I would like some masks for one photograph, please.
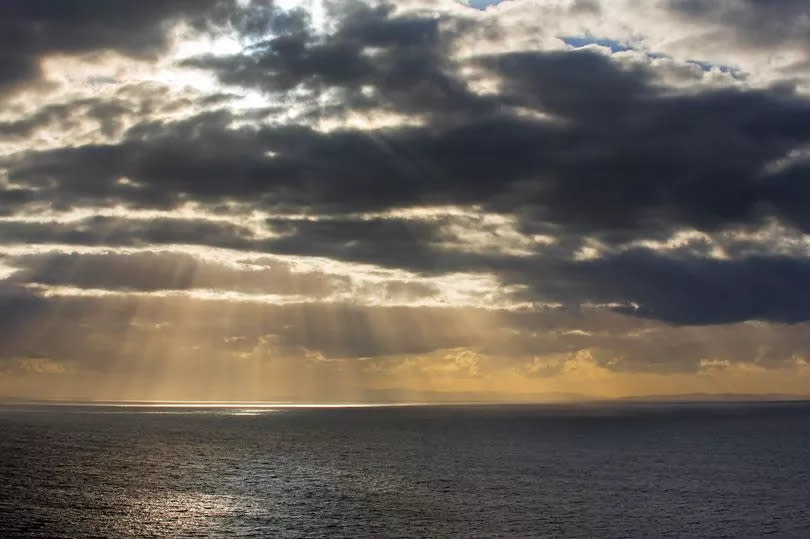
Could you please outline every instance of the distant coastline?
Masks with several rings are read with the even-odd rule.
[[[764,402],[787,401],[806,401],[810,400],[810,395],[782,394],[777,393],[755,394],[721,393],[717,394],[707,393],[690,393],[688,394],[656,395],[632,396],[615,399],[626,402]]]

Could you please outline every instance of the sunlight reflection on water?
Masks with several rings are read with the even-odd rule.
[[[255,416],[273,413],[277,413],[283,411],[279,409],[273,409],[263,408],[261,409],[244,409],[228,410],[227,412],[223,412],[227,415],[240,416]]]
[[[769,534],[781,537],[810,537],[810,404],[601,406],[596,409],[570,406],[316,408],[244,403],[226,406],[0,407],[0,536],[132,536],[381,537],[385,536],[496,537],[573,536],[577,537],[742,536]]]

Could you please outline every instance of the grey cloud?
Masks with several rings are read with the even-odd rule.
[[[426,125],[361,131],[349,129],[321,132],[305,125],[267,125],[233,128],[236,113],[212,112],[180,121],[144,123],[128,131],[120,144],[98,144],[21,154],[4,159],[10,181],[18,187],[0,192],[6,211],[39,202],[62,207],[119,203],[134,207],[173,208],[189,200],[211,205],[233,200],[269,209],[332,215],[333,221],[269,222],[287,235],[257,243],[246,231],[202,229],[201,242],[282,253],[317,255],[426,271],[491,271],[510,284],[530,285],[528,300],[637,303],[642,307],[631,314],[682,324],[712,324],[753,318],[792,323],[808,319],[801,291],[806,273],[805,260],[763,256],[724,261],[707,259],[704,251],[667,256],[640,249],[594,261],[570,261],[571,250],[589,237],[614,246],[639,239],[662,238],[684,227],[716,232],[743,225],[754,227],[773,218],[808,233],[808,167],[799,161],[776,171],[769,165],[810,141],[810,101],[798,94],[774,89],[729,89],[680,92],[660,86],[650,68],[625,68],[609,57],[589,52],[522,52],[477,58],[472,63],[501,79],[500,94],[484,98],[468,90],[448,52],[453,42],[434,18],[400,17],[388,9],[357,8],[331,35],[316,40],[303,19],[292,17],[273,30],[280,34],[237,57],[196,60],[227,82],[276,92],[298,87],[317,93],[326,87],[342,91],[339,107],[365,109],[372,105],[406,113],[424,113]],[[444,238],[440,226],[380,219],[364,221],[346,215],[427,204],[471,204],[520,217],[520,229],[530,235],[551,228],[564,247],[544,248],[528,258],[447,253],[435,246]],[[162,228],[123,232],[119,241],[166,241],[194,234]],[[256,21],[242,20],[246,32],[260,33],[275,19],[262,12]],[[374,102],[362,102],[365,84],[379,90]],[[520,115],[521,109],[547,114],[550,118]],[[697,1],[677,8],[696,13]],[[302,97],[301,106],[311,105],[310,97]],[[124,176],[136,184],[118,182]]]
[[[643,69],[622,69],[602,55],[584,51],[539,53],[533,52],[512,53],[480,59],[481,64],[488,65],[504,77],[506,84],[501,93],[502,98],[508,101],[513,99],[523,105],[560,115],[596,126],[611,127],[598,121],[608,116],[614,119],[620,119],[634,112],[637,107],[646,105],[645,101],[656,97],[657,89],[650,86],[651,73]]]
[[[384,284],[384,296],[388,301],[407,300],[435,296],[440,291],[437,286],[425,283],[401,281],[391,281]]]
[[[86,118],[93,120],[97,123],[103,135],[111,137],[118,133],[120,129],[120,117],[129,111],[128,105],[118,100],[108,101],[92,98],[63,103],[47,105],[32,114],[17,120],[12,121],[0,122],[0,139],[24,140],[40,130],[46,128],[65,131],[78,125]]]
[[[705,360],[751,363],[767,369],[789,367],[808,350],[807,325],[751,324],[694,327],[670,326],[602,311],[573,312],[560,310],[538,313],[512,313],[466,309],[368,307],[334,304],[269,305],[210,302],[180,298],[133,298],[124,296],[97,298],[35,298],[36,308],[21,310],[13,325],[0,324],[0,364],[26,357],[72,363],[81,371],[130,372],[134,369],[158,368],[169,354],[193,360],[202,348],[211,362],[234,358],[237,354],[256,351],[268,364],[285,357],[304,368],[308,354],[319,353],[324,360],[376,358],[382,368],[391,356],[423,354],[462,347],[491,356],[487,365],[523,369],[530,367],[535,357],[557,359],[527,373],[539,376],[553,375],[580,351],[586,351],[596,361],[610,370],[629,372],[696,372]],[[8,296],[0,295],[5,307]]]
[[[373,132],[343,131],[320,133],[301,126],[228,129],[229,114],[210,114],[172,124],[147,124],[132,130],[123,144],[87,146],[32,154],[11,162],[8,175],[14,182],[42,187],[42,196],[67,204],[101,199],[168,208],[185,197],[209,202],[224,197],[258,200],[271,204],[332,212],[370,210],[427,203],[476,203],[598,233],[644,225],[652,229],[688,226],[711,229],[775,216],[808,230],[804,170],[793,166],[769,176],[763,172],[770,163],[810,140],[810,103],[798,97],[763,91],[716,91],[693,95],[664,95],[648,84],[643,73],[626,72],[607,58],[589,52],[513,54],[490,62],[507,78],[503,99],[565,118],[568,124],[501,115],[471,116],[463,125],[392,128]],[[591,88],[582,82],[582,73],[602,73]],[[142,184],[136,189],[116,182],[122,176]]]
[[[364,262],[387,267],[411,269],[415,271],[436,273],[486,268],[500,257],[459,250],[449,251],[438,242],[455,240],[455,236],[446,230],[447,225],[457,226],[467,223],[447,217],[430,221],[394,218],[376,218],[372,219],[329,217],[318,220],[304,220],[279,217],[269,219],[267,224],[275,236],[268,238],[256,237],[251,229],[226,221],[176,218],[134,219],[123,217],[96,216],[75,221],[29,222],[8,220],[0,223],[0,233],[4,243],[23,244],[53,244],[119,247],[143,247],[164,245],[168,250],[174,245],[194,245],[290,255],[324,256],[349,262]]]
[[[591,260],[572,260],[574,244],[563,249],[553,245],[534,257],[454,252],[430,244],[442,235],[438,226],[421,222],[395,221],[292,221],[295,232],[279,239],[236,243],[225,233],[225,244],[270,253],[326,256],[347,261],[364,262],[421,272],[494,271],[505,283],[531,286],[515,295],[517,301],[559,302],[571,306],[588,303],[624,305],[613,309],[629,314],[680,324],[712,324],[754,319],[792,323],[810,319],[802,284],[810,273],[810,263],[804,258],[743,251],[746,241],[738,246],[729,242],[730,251],[740,250],[740,257],[728,260],[709,258],[710,244],[699,243],[663,253],[641,248],[613,253]],[[208,266],[189,256],[168,254],[35,256],[9,263],[27,268],[15,277],[20,281],[93,287],[144,290],[210,288],[253,292],[323,295],[345,289],[346,283],[325,276],[287,275],[272,271],[241,272]],[[436,290],[415,290],[412,285],[390,283],[385,292],[391,299],[429,295]],[[216,245],[219,232],[215,228],[213,235],[190,242]],[[191,223],[187,223],[190,238],[198,229]],[[161,242],[159,230],[150,241]],[[166,239],[184,239],[175,235]],[[90,243],[79,236],[80,243]]]
[[[9,335],[13,334],[19,326],[23,325],[29,320],[41,314],[47,307],[46,302],[35,294],[15,283],[0,281],[0,334]]]
[[[90,0],[51,2],[47,0],[34,0],[23,2],[4,0],[0,4],[0,48],[4,51],[0,58],[0,89],[16,87],[40,76],[39,58],[51,54],[72,54],[103,50],[114,50],[127,54],[141,56],[154,54],[166,44],[168,24],[181,19],[199,28],[204,28],[210,23],[227,21],[236,7],[232,0],[173,0],[157,2],[135,3],[124,0]]]
[[[649,249],[634,249],[622,253],[592,260],[537,264],[536,269],[528,268],[518,278],[521,282],[531,274],[534,278],[533,292],[543,297],[568,303],[623,303],[616,310],[637,316],[648,317],[679,324],[714,324],[750,320],[765,320],[775,322],[794,323],[810,319],[810,312],[807,308],[810,293],[803,284],[810,275],[810,260],[803,258],[753,256],[736,260],[727,260],[690,256],[675,256],[659,253]]]
[[[810,43],[810,6],[805,0],[781,0],[777,1],[755,0],[728,0],[720,2],[709,0],[668,0],[667,4],[673,11],[698,20],[706,20],[726,26],[732,32],[737,35],[737,41],[745,46],[752,47],[791,44],[805,46]]]
[[[390,267],[406,268],[421,271],[460,269],[468,268],[474,256],[446,252],[432,244],[444,238],[442,223],[400,219],[330,219],[319,221],[295,221],[273,220],[269,223],[276,231],[287,234],[277,239],[266,241],[265,250],[279,253],[326,256],[337,259],[372,263]]]
[[[237,249],[252,248],[260,248],[260,243],[256,242],[251,231],[241,226],[227,222],[198,219],[168,218],[140,219],[130,219],[123,217],[96,216],[69,222],[30,222],[9,220],[0,223],[0,231],[4,242],[37,244],[52,243],[74,245],[109,246],[145,246],[153,244],[186,244],[205,245]],[[21,193],[24,202],[29,201],[34,195]]]
[[[129,254],[106,253],[102,254],[46,254],[15,257],[8,260],[8,265],[19,268],[10,279],[15,282],[48,285],[61,285],[127,291],[152,291],[206,289],[261,294],[302,295],[314,298],[323,297],[335,292],[345,290],[349,284],[347,278],[315,272],[296,272],[283,262],[275,261],[262,267],[232,267],[202,260],[190,255],[167,252],[142,252]]]
[[[335,14],[340,22],[338,30],[324,37],[317,34],[303,22],[275,26],[276,35],[236,55],[224,57],[207,56],[186,61],[187,65],[213,70],[223,83],[247,87],[255,87],[276,95],[296,88],[307,91],[312,99],[329,91],[338,92],[337,103],[330,105],[319,104],[311,112],[314,116],[329,115],[356,109],[388,109],[398,113],[425,114],[440,117],[492,111],[497,103],[470,92],[465,82],[455,72],[457,68],[450,53],[454,36],[468,24],[461,19],[394,15],[393,6],[385,5],[370,7],[358,2],[340,2]],[[440,30],[440,22],[446,23],[447,29]]]
[[[475,336],[476,328],[484,327],[495,315],[485,312],[471,312],[460,318],[461,310],[451,309],[380,307],[360,307],[342,304],[309,304],[277,305],[211,302],[180,298],[132,298],[126,297],[43,299],[40,310],[20,319],[14,327],[1,327],[3,337],[0,341],[0,357],[8,359],[22,356],[45,357],[80,361],[89,368],[106,369],[138,357],[151,342],[181,343],[185,346],[202,346],[212,356],[238,352],[248,343],[256,343],[271,336],[273,344],[301,359],[307,350],[319,352],[328,358],[352,358],[423,353],[480,342],[481,336]],[[37,337],[46,328],[50,337],[47,341]],[[121,346],[124,336],[131,347]]]

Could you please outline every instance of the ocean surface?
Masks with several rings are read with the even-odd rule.
[[[810,537],[810,403],[631,404],[526,406],[426,406],[347,408],[286,408],[282,407],[182,408],[90,406],[0,406],[0,536],[81,537],[102,536],[433,537]]]

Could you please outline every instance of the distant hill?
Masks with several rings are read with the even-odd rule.
[[[591,401],[600,399],[576,393],[558,392],[551,392],[516,394],[493,392],[454,392],[432,391],[415,391],[399,389],[368,391],[364,400],[368,402],[384,403],[403,402],[448,403],[553,403]]]
[[[722,393],[717,394],[705,393],[691,393],[687,394],[659,395],[649,395],[624,397],[616,400],[625,401],[654,402],[706,402],[763,401],[797,401],[810,400],[810,395],[781,394],[775,393],[762,394]]]

